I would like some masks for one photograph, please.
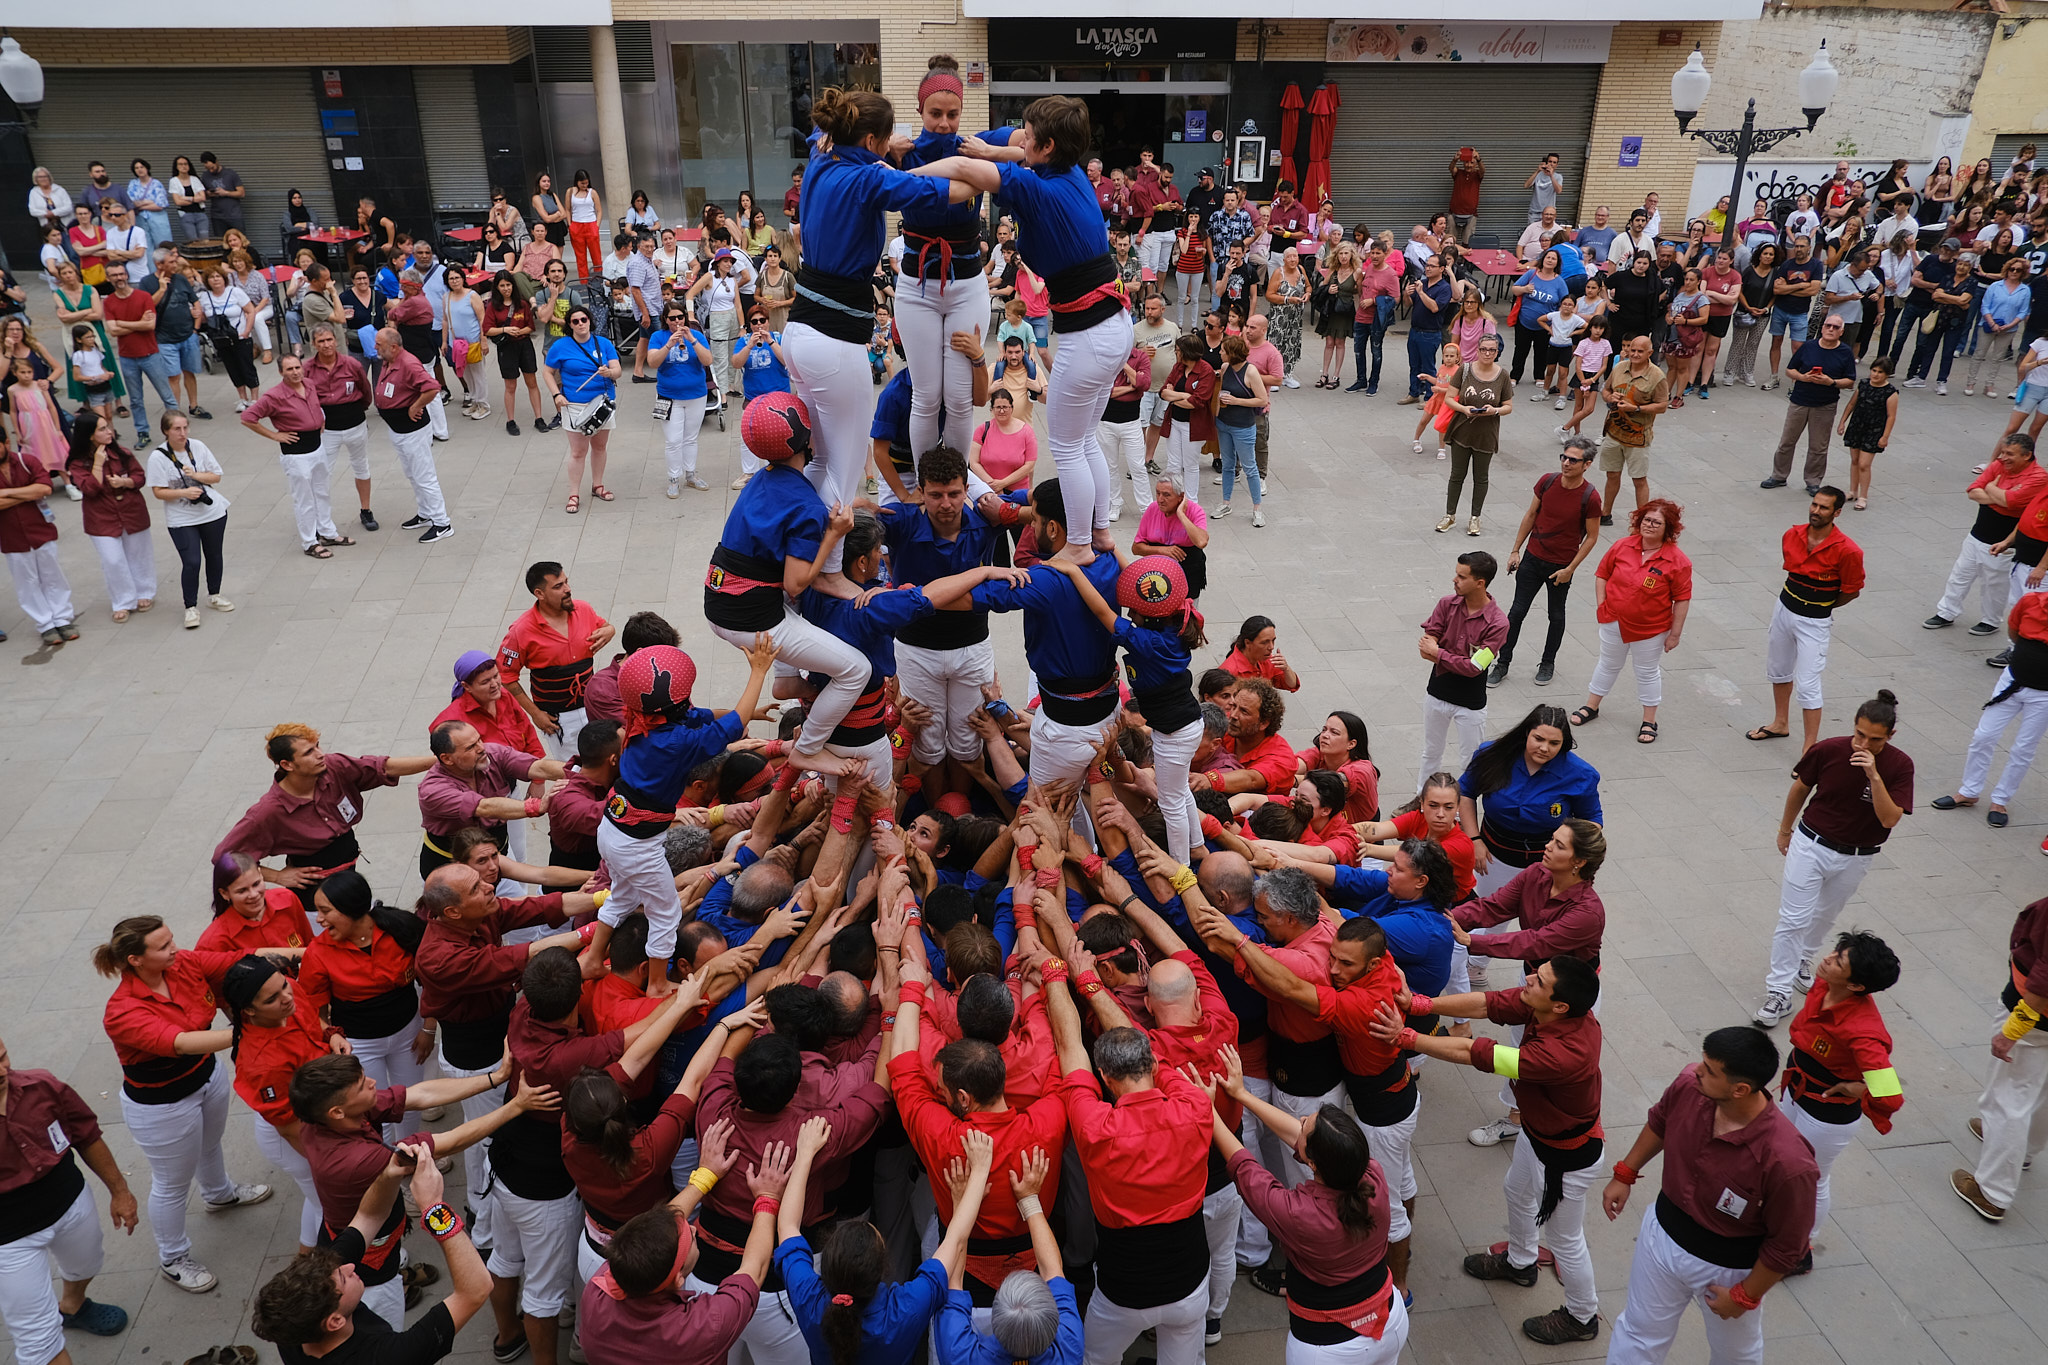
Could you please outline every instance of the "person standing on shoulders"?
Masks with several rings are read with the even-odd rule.
[[[1803,480],[1809,497],[1815,495],[1825,477],[1828,452],[1842,390],[1855,388],[1857,381],[1855,352],[1842,341],[1846,323],[1840,314],[1830,314],[1822,323],[1819,341],[1803,341],[1793,353],[1787,372],[1795,380],[1770,475],[1758,485],[1765,489],[1784,487],[1789,473],[1793,452],[1802,428],[1808,440]]]
[[[1776,840],[1786,860],[1777,922],[1765,984],[1766,1000],[1753,1017],[1762,1027],[1773,1027],[1796,1011],[1795,997],[1813,988],[1813,960],[1848,898],[1855,892],[1893,829],[1912,810],[1913,760],[1890,742],[1897,724],[1896,697],[1888,690],[1858,707],[1853,734],[1811,744],[1794,768]]]
[[[1544,647],[1535,676],[1536,686],[1548,685],[1554,677],[1555,660],[1566,630],[1566,605],[1574,572],[1597,544],[1603,502],[1586,477],[1597,445],[1590,437],[1568,437],[1560,456],[1561,472],[1542,475],[1536,482],[1532,499],[1520,523],[1506,567],[1515,577],[1515,594],[1508,612],[1508,633],[1486,678],[1490,688],[1506,681],[1523,623],[1540,589],[1546,592],[1547,626]]]
[[[1807,523],[1789,528],[1780,542],[1786,578],[1771,620],[1767,642],[1766,671],[1774,693],[1773,721],[1748,731],[1746,737],[1756,742],[1789,736],[1789,706],[1796,688],[1803,713],[1804,748],[1810,749],[1818,739],[1822,702],[1821,677],[1825,668],[1834,611],[1859,597],[1865,580],[1862,548],[1835,525],[1847,497],[1839,488],[1823,484],[1811,496]]]

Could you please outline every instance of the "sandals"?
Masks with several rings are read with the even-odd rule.
[[[573,493],[568,496],[565,506],[565,512],[569,514],[577,514],[580,510],[580,498],[578,494]]]
[[[322,535],[316,537],[317,543],[322,546],[331,547],[350,547],[356,544],[354,540],[347,536],[330,537]]]
[[[1681,396],[1671,396],[1668,401],[1668,407],[1672,409],[1682,408],[1685,404],[1685,399]]]
[[[1866,497],[1858,497],[1853,500],[1853,504],[1856,510],[1866,510],[1868,505]]]
[[[1582,705],[1570,714],[1568,718],[1571,724],[1575,727],[1583,726],[1598,718],[1600,710],[1596,707]]]
[[[1637,739],[1637,743],[1647,745],[1656,742],[1658,731],[1658,724],[1654,721],[1646,720],[1640,723]]]
[[[186,1360],[185,1365],[257,1365],[258,1355],[254,1348],[243,1345],[222,1345],[209,1348],[206,1352]]]
[[[592,488],[592,496],[599,500],[608,502],[615,500],[615,494],[602,484],[595,484]]]
[[[431,1264],[415,1263],[404,1266],[401,1272],[403,1280],[407,1288],[431,1286],[440,1280],[440,1270]]]
[[[127,610],[116,610],[112,612],[112,620],[116,623],[126,623],[130,618],[131,613]]]
[[[1247,1277],[1253,1287],[1266,1294],[1278,1297],[1285,1294],[1285,1267],[1277,1256],[1251,1271]]]
[[[320,540],[316,540],[314,544],[304,548],[303,553],[308,557],[321,560],[332,559],[332,553],[327,544]]]
[[[1762,741],[1789,737],[1789,730],[1783,732],[1772,730],[1764,726],[1758,726],[1745,733],[1745,738],[1752,741]]]

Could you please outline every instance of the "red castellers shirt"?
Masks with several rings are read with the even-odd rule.
[[[1056,1053],[1042,992],[1025,993],[1022,977],[1012,976],[1006,981],[1016,1006],[1009,1035],[998,1047],[1005,1064],[1005,1101],[1014,1109],[1025,1109],[1051,1091],[1057,1076]],[[938,1074],[936,1056],[946,1045],[964,1036],[958,1021],[957,1000],[953,992],[934,985],[928,986],[921,1007],[920,1052],[931,1075]]]
[[[179,1033],[211,1030],[220,1007],[218,995],[227,972],[240,960],[244,953],[180,950],[164,975],[168,998],[153,993],[132,971],[124,970],[104,1010],[104,1028],[124,1069],[175,1057],[174,1040]],[[176,1059],[190,1063],[173,1076],[151,1074],[145,1086],[170,1084],[211,1059],[210,1053]]]
[[[1093,1071],[1073,1070],[1060,1079],[1073,1143],[1088,1174],[1089,1200],[1098,1223],[1109,1229],[1165,1225],[1188,1218],[1200,1210],[1207,1186],[1208,1148],[1198,1138],[1212,1129],[1210,1096],[1175,1071],[1162,1065],[1155,1070],[1155,1087],[1121,1094],[1113,1103],[1104,1099],[1102,1086]]]
[[[1275,732],[1249,749],[1240,749],[1235,736],[1225,739],[1225,747],[1236,757],[1240,768],[1258,771],[1266,779],[1265,794],[1277,796],[1290,792],[1294,784],[1298,762],[1294,749],[1279,733]]]
[[[1380,1042],[1370,1031],[1380,1003],[1393,1004],[1404,979],[1390,952],[1385,952],[1370,970],[1340,991],[1326,981],[1313,982],[1318,1001],[1317,1019],[1331,1028],[1337,1036],[1339,1056],[1347,1072],[1361,1078],[1380,1076],[1395,1064],[1401,1054],[1397,1046]],[[1239,951],[1259,951],[1256,945],[1246,944]],[[1398,1090],[1408,1083],[1405,1079],[1389,1089]]]
[[[236,1050],[234,1087],[245,1103],[272,1126],[283,1129],[298,1122],[289,1099],[289,1082],[299,1066],[330,1051],[326,1039],[332,1031],[321,1023],[307,992],[295,992],[294,1013],[276,1028],[244,1027]]]
[[[260,919],[251,922],[233,908],[220,912],[200,935],[194,946],[201,951],[252,954],[267,948],[306,948],[316,938],[296,893],[285,887],[271,886],[264,889],[265,909]]]
[[[1903,1106],[1903,1092],[1891,1061],[1892,1041],[1874,1000],[1866,993],[1854,993],[1833,1007],[1826,1006],[1827,984],[1816,980],[1790,1027],[1792,1050],[1783,1074],[1781,1089],[1805,1104],[1856,1108],[1860,1102],[1821,1093],[1839,1082],[1861,1080],[1869,1089],[1859,1106],[1881,1135],[1890,1131],[1893,1117]]]
[[[1222,1071],[1219,1050],[1237,1045],[1239,1022],[1208,968],[1194,952],[1184,949],[1171,954],[1171,958],[1185,964],[1195,976],[1201,1009],[1199,1021],[1191,1026],[1154,1025],[1147,1030],[1158,1067],[1176,1069],[1192,1063],[1205,1075]],[[1219,1090],[1214,1104],[1228,1127],[1234,1132],[1239,1129],[1243,1106]]]
[[[538,709],[554,714],[582,707],[585,689],[593,673],[594,658],[588,643],[589,637],[608,622],[585,601],[572,599],[566,631],[558,631],[541,613],[537,603],[513,622],[502,642],[498,660],[501,677],[508,690],[519,682],[522,669],[531,672],[528,694]]]

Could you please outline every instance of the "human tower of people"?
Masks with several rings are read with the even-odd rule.
[[[1280,735],[1293,676],[1262,617],[1247,623],[1220,674],[1195,675],[1205,632],[1185,554],[1127,555],[1109,534],[1110,479],[1094,433],[1132,329],[1085,176],[1088,118],[1077,100],[1040,99],[1006,137],[928,132],[902,170],[884,160],[894,113],[878,94],[825,92],[806,180],[806,261],[784,342],[796,388],[747,406],[741,435],[763,467],[736,499],[704,578],[704,625],[749,664],[730,710],[705,704],[682,629],[645,611],[615,631],[547,561],[527,572],[535,602],[494,655],[463,654],[425,754],[343,756],[290,722],[265,737],[273,781],[213,852],[214,918],[189,950],[159,915],[123,918],[97,950],[128,1130],[149,1165],[148,1220],[165,1279],[195,1293],[216,1287],[186,1230],[193,1182],[209,1215],[269,1199],[272,1187],[230,1177],[221,1148],[233,1092],[250,1108],[260,1151],[302,1193],[298,1257],[257,1291],[251,1327],[286,1359],[437,1359],[488,1306],[495,1359],[901,1365],[928,1347],[945,1364],[1109,1365],[1150,1333],[1157,1360],[1188,1365],[1216,1342],[1239,1278],[1286,1301],[1290,1360],[1394,1361],[1407,1337],[1413,1256],[1458,1253],[1415,1243],[1413,1142],[1432,1061],[1501,1077],[1504,1114],[1470,1139],[1513,1152],[1503,1182],[1505,1241],[1463,1257],[1466,1275],[1533,1288],[1547,1250],[1565,1300],[1522,1326],[1540,1344],[1593,1341],[1602,1321],[1584,1227],[1589,1197],[1616,1220],[1654,1169],[1609,1360],[1660,1361],[1696,1302],[1715,1362],[1761,1361],[1764,1296],[1810,1267],[1832,1165],[1864,1118],[1884,1132],[1904,1101],[1875,997],[1900,976],[1891,949],[1833,920],[1912,795],[1889,693],[1858,709],[1854,736],[1811,742],[1796,766],[1779,846],[1793,847],[1772,975],[1793,991],[1789,1054],[1750,1023],[1714,1030],[1656,1101],[1627,1151],[1609,1151],[1602,1122],[1600,775],[1573,751],[1574,718],[1541,705],[1386,818],[1362,719],[1337,711],[1299,752]],[[102,1258],[99,1214],[78,1162],[106,1185],[113,1222],[132,1234],[142,1213],[83,1098],[45,1071],[9,1070],[0,1172],[0,1306],[22,1365],[68,1361],[64,1332],[119,1333],[126,1313],[88,1295]],[[938,340],[987,316],[960,203],[995,192],[1051,292],[1060,348],[1046,397],[1056,471],[1018,503],[973,484],[938,429],[965,430],[968,369]],[[915,496],[862,505],[871,263],[891,209],[934,272],[898,291],[917,394]],[[423,890],[412,911],[382,905],[355,864],[369,793],[418,775]],[[2035,1075],[2048,993],[2048,911],[2030,907],[2013,935],[2011,1013],[1995,1051]],[[1482,685],[1496,643],[1463,644],[1494,567],[1468,554],[1424,649],[1433,670]],[[2023,1085],[1985,1106],[1983,1190],[2012,1202],[2031,1121]],[[1020,613],[1030,677],[1014,706],[995,680],[990,615]],[[919,102],[958,115],[959,78],[936,66]],[[749,736],[771,696],[798,703],[773,741]],[[406,1325],[441,1273],[422,1243],[438,1242],[450,1292]],[[1810,564],[1786,593],[1842,591]],[[1015,568],[991,563],[1008,530],[1022,529]]]

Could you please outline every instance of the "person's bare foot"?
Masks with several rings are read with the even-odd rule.
[[[1083,546],[1070,543],[1062,548],[1056,557],[1062,558],[1082,567],[1092,564],[1096,551],[1092,546]]]
[[[787,757],[786,762],[796,770],[834,777],[843,776],[862,767],[861,760],[820,750],[812,755],[793,750]]]

